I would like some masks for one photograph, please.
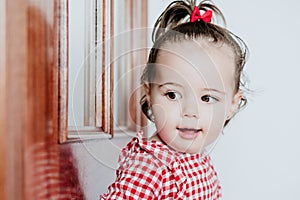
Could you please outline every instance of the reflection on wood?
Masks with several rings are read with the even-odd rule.
[[[83,199],[83,195],[77,176],[77,171],[74,167],[74,162],[70,148],[66,145],[60,147],[57,143],[58,139],[58,115],[58,82],[56,61],[58,58],[59,47],[57,41],[58,36],[56,30],[58,21],[55,17],[56,2],[50,1],[34,1],[33,6],[28,6],[28,45],[27,49],[28,57],[28,95],[34,99],[30,103],[30,129],[36,134],[29,134],[26,136],[24,169],[25,171],[24,178],[27,198],[31,200],[33,196],[36,199]]]
[[[50,145],[43,143],[33,145],[26,153],[26,157],[25,164],[27,173],[25,174],[26,184],[27,191],[30,196],[40,200],[47,199],[84,199],[84,196],[78,180],[78,170],[74,167],[76,163],[73,157],[72,152],[70,146],[66,145],[66,144],[58,146],[56,145]]]

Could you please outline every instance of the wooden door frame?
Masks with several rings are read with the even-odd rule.
[[[59,53],[66,52],[59,48],[59,35],[62,30],[58,26],[61,19],[61,9],[66,9],[67,0],[53,0],[37,1],[15,0],[1,0],[0,5],[0,111],[0,157],[1,161],[0,168],[0,199],[36,199],[28,183],[34,179],[30,180],[30,172],[34,169],[28,160],[30,152],[36,153],[31,149],[37,144],[44,143],[58,146],[58,133],[59,125],[58,110],[62,108],[58,105],[59,100],[58,89],[58,67],[61,67],[62,60],[60,60]],[[50,145],[45,145],[45,153]]]
[[[27,39],[26,28],[26,0],[16,1],[5,0],[0,3],[3,5],[1,12],[1,17],[5,18],[1,25],[1,42],[5,43],[1,47],[1,74],[0,72],[1,86],[1,118],[1,141],[1,156],[3,159],[0,171],[1,175],[1,199],[21,199],[24,197],[23,172],[23,143],[24,135],[29,131],[27,126],[28,118],[28,112],[27,108],[28,104],[27,89],[27,72],[26,43]]]

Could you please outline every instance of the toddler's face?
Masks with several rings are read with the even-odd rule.
[[[195,153],[200,153],[208,145],[214,141],[222,131],[225,121],[232,116],[241,98],[241,92],[234,93],[234,57],[231,49],[227,45],[214,44],[214,45],[198,40],[200,41],[185,41],[178,43],[168,43],[159,51],[155,68],[155,73],[151,87],[151,93],[147,95],[148,101],[150,102],[155,119],[156,129],[160,139],[170,147],[180,152]]]

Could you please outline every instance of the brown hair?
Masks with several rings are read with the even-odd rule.
[[[151,83],[154,73],[155,65],[158,53],[163,44],[167,42],[176,42],[184,40],[192,40],[196,38],[206,39],[208,41],[214,43],[223,43],[231,47],[235,56],[235,92],[239,91],[243,87],[245,87],[245,80],[243,80],[243,70],[247,57],[248,49],[243,40],[225,28],[212,23],[208,23],[201,20],[190,22],[190,16],[194,9],[194,5],[198,7],[200,11],[204,11],[211,10],[213,13],[213,20],[220,18],[224,25],[226,25],[225,19],[221,11],[217,7],[207,0],[202,1],[197,5],[195,0],[181,0],[172,2],[159,17],[156,22],[152,34],[152,39],[154,43],[149,55],[146,67],[145,66],[144,72],[141,78],[141,83],[149,83],[149,89],[151,89]],[[145,115],[151,120],[151,116],[149,116],[149,112],[150,106],[146,99],[146,95],[144,95],[141,100],[141,106]],[[245,106],[248,100],[243,96],[239,105],[239,109]],[[230,120],[230,119],[225,122],[225,127]]]

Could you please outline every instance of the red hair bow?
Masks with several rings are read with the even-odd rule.
[[[200,19],[207,23],[209,23],[211,21],[212,15],[212,11],[210,10],[204,11],[206,12],[202,15],[201,15],[198,7],[196,6],[195,6],[191,16],[190,18],[190,22],[194,22]]]

